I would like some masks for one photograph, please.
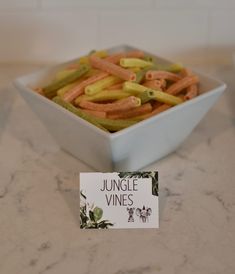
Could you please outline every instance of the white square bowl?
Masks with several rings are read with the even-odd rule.
[[[43,86],[50,82],[56,71],[66,66],[74,61],[72,61],[28,75],[16,79],[14,83],[22,96],[32,109],[38,116],[58,143],[60,147],[99,171],[117,171],[126,170],[130,171],[137,170],[163,157],[172,152],[182,143],[212,106],[225,89],[226,85],[219,81],[198,73],[200,80],[200,95],[192,100],[183,103],[146,120],[140,122],[130,127],[115,133],[108,133],[103,131],[58,105],[52,101],[34,92],[30,87]],[[123,45],[109,49],[109,53],[137,49],[129,46]],[[163,64],[169,64],[170,62],[146,52],[147,54],[157,58],[157,60]]]

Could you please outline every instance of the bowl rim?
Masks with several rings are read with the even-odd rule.
[[[23,89],[32,96],[34,96],[45,103],[51,105],[49,106],[54,107],[60,111],[64,112],[65,115],[68,115],[73,119],[77,121],[77,119],[85,126],[87,126],[92,129],[97,131],[97,133],[102,134],[105,138],[109,137],[112,133],[107,132],[101,129],[89,122],[85,120],[71,112],[66,109],[55,103],[51,100],[41,95],[36,92],[32,92],[32,89],[31,89],[26,86],[25,86],[19,81],[20,79],[18,78],[13,81],[14,86],[21,90]]]

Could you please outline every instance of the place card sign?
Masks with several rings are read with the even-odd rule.
[[[130,228],[159,228],[158,191],[158,172],[144,172],[125,172],[103,173],[80,173],[80,229],[107,229]]]

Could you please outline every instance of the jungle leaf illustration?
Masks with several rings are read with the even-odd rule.
[[[86,197],[81,190],[80,195],[80,197],[83,201],[83,205],[80,206],[80,228],[83,229],[107,229],[112,226],[114,225],[114,224],[107,220],[101,220],[101,219],[103,215],[103,211],[101,208],[97,207],[93,208],[89,208],[89,204],[86,201]]]
[[[97,207],[95,207],[93,212],[95,221],[99,221],[101,219],[103,215],[103,210],[101,208]]]
[[[109,226],[113,226],[114,225],[107,220],[105,220],[101,221],[98,225],[99,229],[100,228],[106,229],[108,225]]]
[[[147,172],[145,171],[141,172],[138,171],[134,172],[119,172],[118,175],[121,178],[151,178],[152,180],[152,195],[158,196],[158,172]]]
[[[94,212],[90,210],[89,211],[89,216],[91,221],[94,222],[95,222]]]

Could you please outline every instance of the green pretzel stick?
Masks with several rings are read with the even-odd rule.
[[[71,104],[64,101],[61,97],[57,96],[52,99],[52,100],[59,105],[73,113],[83,119],[87,121],[101,129],[105,131],[107,131],[104,127],[99,124],[94,117],[84,112],[80,109],[75,107]]]
[[[111,119],[101,118],[95,117],[86,113],[79,108],[74,107],[72,104],[66,102],[62,99],[57,96],[53,98],[53,101],[83,119],[91,123],[96,126],[105,131],[109,131],[114,132],[128,127],[133,125],[138,122],[137,121],[125,119],[122,120],[120,119],[115,120]]]
[[[80,65],[79,69],[70,74],[66,77],[63,78],[52,82],[52,83],[45,87],[43,89],[45,96],[51,99],[52,98],[55,96],[56,96],[56,91],[61,88],[75,81],[83,75],[88,72],[88,71],[90,67],[88,65],[84,64],[85,65]]]

